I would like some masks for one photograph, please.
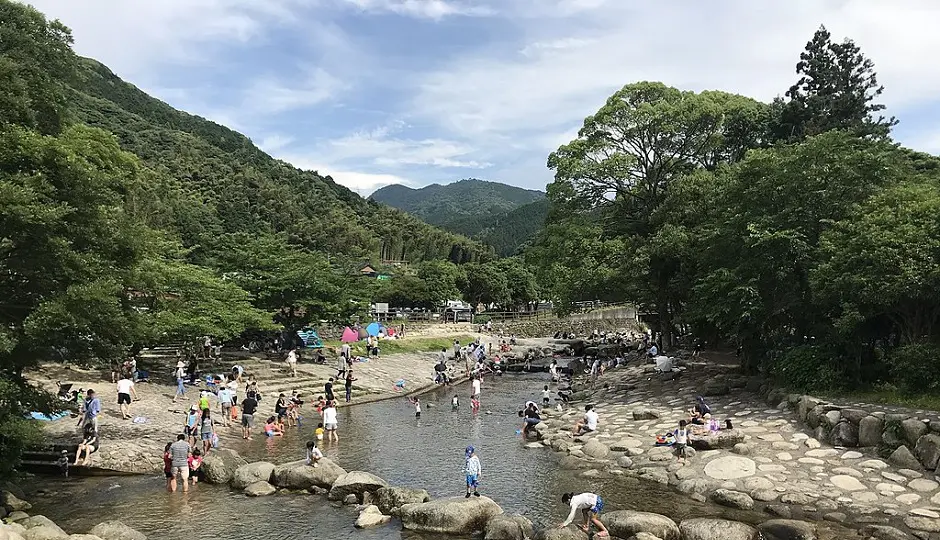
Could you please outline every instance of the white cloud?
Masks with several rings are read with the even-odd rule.
[[[493,14],[493,10],[486,6],[463,1],[449,0],[340,0],[365,12],[389,12],[407,16],[437,20],[450,16],[483,16]]]
[[[324,176],[330,176],[338,183],[347,187],[363,196],[367,196],[381,187],[394,184],[413,185],[411,181],[403,177],[391,174],[354,171],[317,162],[303,156],[275,153],[277,157],[301,169],[315,171]]]
[[[525,56],[533,56],[545,51],[552,51],[582,47],[595,42],[595,39],[587,39],[572,37],[568,37],[554,40],[534,42],[525,46],[519,53]]]
[[[295,141],[294,137],[278,134],[272,134],[264,137],[257,144],[257,146],[267,153],[272,154],[288,146]]]
[[[332,98],[342,91],[347,88],[347,84],[321,68],[311,68],[305,78],[299,80],[295,79],[288,83],[277,78],[267,77],[255,81],[246,89],[241,109],[256,114],[271,114],[305,108],[319,104]]]
[[[375,165],[386,167],[398,167],[410,165],[421,165],[437,167],[466,168],[485,168],[492,165],[468,157],[473,151],[473,147],[455,141],[433,138],[417,140],[389,137],[390,134],[400,130],[403,126],[385,126],[366,132],[360,132],[330,141],[324,151],[335,160],[357,160],[368,159]]]

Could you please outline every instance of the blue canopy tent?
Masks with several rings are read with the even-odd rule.
[[[297,335],[301,338],[306,348],[322,348],[323,344],[321,339],[315,330],[309,328],[297,331]]]

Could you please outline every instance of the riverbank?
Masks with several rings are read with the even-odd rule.
[[[545,423],[541,429],[544,444],[568,455],[561,464],[593,477],[625,474],[672,487],[696,500],[709,500],[733,508],[756,509],[778,517],[843,523],[868,527],[875,538],[933,538],[940,530],[940,480],[914,460],[900,465],[894,460],[883,460],[870,449],[835,447],[817,439],[793,412],[798,405],[785,400],[779,405],[768,406],[760,392],[762,381],[739,376],[735,366],[705,359],[684,362],[684,370],[679,378],[655,373],[652,365],[638,359],[627,367],[616,368],[591,382],[582,377],[575,383],[577,406]],[[735,427],[712,436],[693,438],[692,445],[699,450],[685,463],[678,462],[668,447],[655,447],[655,436],[675,429],[700,394],[705,394],[715,417],[723,424],[729,418]],[[570,430],[582,413],[579,407],[593,402],[600,416],[599,431],[572,440]]]

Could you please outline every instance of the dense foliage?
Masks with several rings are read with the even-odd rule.
[[[548,158],[556,177],[548,190],[551,206],[545,229],[524,256],[562,311],[580,299],[628,300],[651,313],[668,349],[675,334],[689,330],[708,341],[725,340],[740,347],[744,368],[766,372],[801,388],[853,387],[893,383],[905,390],[939,390],[932,378],[918,387],[919,373],[936,371],[940,339],[937,323],[940,318],[940,179],[938,159],[901,148],[888,138],[895,121],[877,115],[884,107],[875,101],[881,92],[872,64],[850,40],[838,43],[821,27],[800,57],[797,83],[771,105],[721,92],[685,92],[657,83],[634,83],[615,93],[597,113],[586,119],[577,139],[561,147]]]
[[[400,185],[386,186],[373,193],[370,199],[405,211],[427,222],[441,227],[451,232],[471,237],[493,247],[498,255],[509,256],[516,254],[543,226],[548,207],[545,194],[539,191],[528,190],[500,183],[471,179],[467,179],[445,185],[435,184],[418,189]]]

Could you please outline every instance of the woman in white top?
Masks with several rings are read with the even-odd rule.
[[[609,535],[606,528],[597,517],[603,508],[603,503],[602,499],[599,495],[592,493],[583,493],[576,495],[571,492],[562,495],[562,502],[570,505],[570,512],[565,522],[559,525],[560,529],[566,527],[574,521],[576,513],[580,510],[584,519],[582,524],[578,526],[587,533],[589,530],[589,523],[593,523],[598,528],[597,537],[606,537]]]
[[[327,433],[327,440],[338,441],[338,437],[336,433],[337,425],[337,412],[333,401],[329,401],[323,411],[323,418],[324,428]]]

